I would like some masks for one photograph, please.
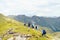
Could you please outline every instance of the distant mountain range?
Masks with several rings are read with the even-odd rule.
[[[15,15],[10,15],[7,17],[13,18],[18,21],[20,21],[25,23],[32,22],[32,21],[36,23],[35,24],[39,25],[43,27],[47,27],[52,29],[54,31],[60,31],[60,17],[52,18],[54,17],[44,17],[34,16],[30,17],[23,15],[13,16]]]

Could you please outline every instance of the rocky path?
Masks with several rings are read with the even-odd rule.
[[[26,40],[26,38],[24,37],[20,37],[20,35],[18,36],[9,38],[8,40]]]
[[[60,38],[56,37],[53,38],[56,40],[60,40]]]
[[[18,35],[15,34],[14,36],[8,39],[9,40],[26,40],[30,38],[32,36],[28,35],[22,35],[16,34]]]

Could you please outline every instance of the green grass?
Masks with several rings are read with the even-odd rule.
[[[7,32],[10,28],[11,28],[15,29],[12,31],[17,32],[23,34],[29,34],[33,36],[28,40],[49,40],[50,38],[49,39],[46,37],[42,37],[41,33],[42,32],[34,29],[34,31],[32,28],[28,28],[28,27],[23,25],[23,23],[15,21],[15,20],[7,18],[7,17],[0,15],[0,36],[1,36]],[[5,37],[4,36],[3,40],[6,40],[10,37],[12,37],[12,35],[9,35]],[[50,37],[49,35],[48,37]]]

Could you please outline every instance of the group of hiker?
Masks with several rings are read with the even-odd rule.
[[[33,28],[34,29],[38,29],[37,25],[33,24],[31,24],[30,21],[27,25],[29,27]],[[24,26],[26,26],[26,24],[25,22]]]
[[[28,22],[30,23],[27,24],[27,26],[37,30],[38,28],[38,26],[33,23]],[[42,36],[46,35],[46,31],[44,30],[42,30]],[[24,26],[26,26],[26,23],[24,23]]]
[[[37,25],[33,24],[35,23],[30,24],[32,23],[28,23],[28,27],[30,27],[34,29],[34,28],[37,29],[38,29]]]

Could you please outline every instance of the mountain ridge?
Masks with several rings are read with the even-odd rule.
[[[57,32],[57,31],[60,31],[60,25],[59,24],[60,24],[60,17],[56,17],[54,18],[54,17],[39,17],[39,16],[35,16],[35,15],[31,17],[29,17],[24,15],[18,15],[13,17],[11,16],[10,18],[12,18],[18,21],[20,21],[25,23],[27,23],[32,21],[34,21],[36,25],[36,24],[42,26],[48,27],[51,28],[53,31]],[[9,17],[9,16],[8,17]]]

